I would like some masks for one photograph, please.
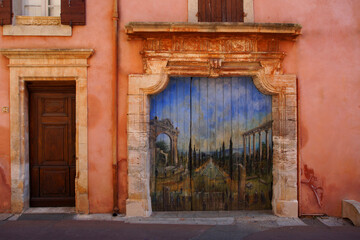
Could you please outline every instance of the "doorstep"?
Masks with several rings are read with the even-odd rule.
[[[33,208],[29,208],[23,212],[25,213],[23,214],[75,214],[75,207],[35,207]]]

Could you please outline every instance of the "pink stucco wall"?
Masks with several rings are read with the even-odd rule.
[[[330,215],[341,216],[341,199],[352,199],[360,201],[360,160],[359,156],[360,146],[360,66],[360,16],[358,12],[360,8],[360,0],[304,0],[300,1],[286,0],[254,0],[255,22],[283,22],[298,23],[302,25],[302,33],[296,44],[288,47],[289,53],[284,64],[286,73],[294,73],[298,76],[299,96],[299,136],[300,146],[299,157],[301,169],[301,179],[306,180],[313,172],[317,179],[316,186],[323,188],[323,198],[320,207],[309,186],[303,183],[300,187],[300,214],[324,213]]]
[[[112,5],[107,1],[87,1],[87,22],[86,26],[74,26],[72,37],[38,37],[2,36],[2,27],[0,27],[0,48],[91,48],[95,50],[95,54],[89,59],[88,80],[88,129],[89,190],[90,212],[110,212],[112,208],[112,148],[111,135],[112,131],[111,116],[112,109],[111,100],[112,94],[111,83],[113,80],[113,70],[112,58],[113,48],[111,44],[112,34]],[[0,113],[0,212],[6,211],[10,211],[10,150],[9,113]],[[9,70],[7,66],[8,60],[2,56],[0,58],[0,107],[5,106],[9,106]]]
[[[10,210],[11,193],[10,172],[10,143],[9,114],[0,112],[0,212],[6,212]],[[1,63],[0,66],[0,108],[7,106],[9,106],[9,79],[10,77],[5,64]],[[0,62],[4,60],[5,59],[0,59]]]

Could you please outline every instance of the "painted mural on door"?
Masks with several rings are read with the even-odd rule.
[[[166,89],[161,93],[151,96],[150,119],[151,180],[150,178],[152,207],[154,211],[213,210],[267,209],[271,209],[272,189],[272,122],[271,114],[272,108],[271,96],[264,95],[257,90],[250,77],[213,78],[183,77],[171,78]]]

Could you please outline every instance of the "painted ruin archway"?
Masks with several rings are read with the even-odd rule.
[[[150,145],[149,147],[152,155],[154,156],[155,152],[155,146],[156,138],[161,134],[165,134],[169,137],[170,141],[170,150],[172,162],[176,164],[178,162],[177,157],[177,140],[179,132],[173,125],[169,119],[157,120],[159,119],[155,118],[154,119],[150,121]]]
[[[180,23],[131,23],[126,26],[126,31],[130,38],[140,38],[144,40],[144,47],[142,52],[145,74],[129,75],[128,102],[128,199],[126,205],[126,216],[148,216],[152,213],[150,194],[150,158],[151,152],[149,147],[150,121],[150,110],[149,95],[159,93],[165,89],[171,76],[227,77],[232,76],[251,76],[258,90],[265,94],[272,95],[273,143],[273,186],[272,209],[275,214],[281,216],[296,217],[298,213],[297,187],[297,141],[296,76],[282,73],[282,60],[286,54],[279,50],[280,41],[293,40],[300,34],[301,26],[292,24],[254,24],[232,23],[218,24],[202,23],[198,24]]]

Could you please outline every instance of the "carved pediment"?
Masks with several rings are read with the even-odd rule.
[[[144,70],[147,74],[157,74],[165,65],[167,72],[171,75],[179,75],[200,76],[208,76],[213,77],[239,75],[238,71],[247,70],[255,70],[264,66],[266,74],[272,74],[278,72],[281,68],[281,63],[285,54],[279,50],[279,43],[283,40],[288,40],[293,41],[300,34],[301,26],[296,24],[265,24],[223,23],[130,23],[125,27],[129,38],[140,38],[144,40],[142,55],[143,56]]]

